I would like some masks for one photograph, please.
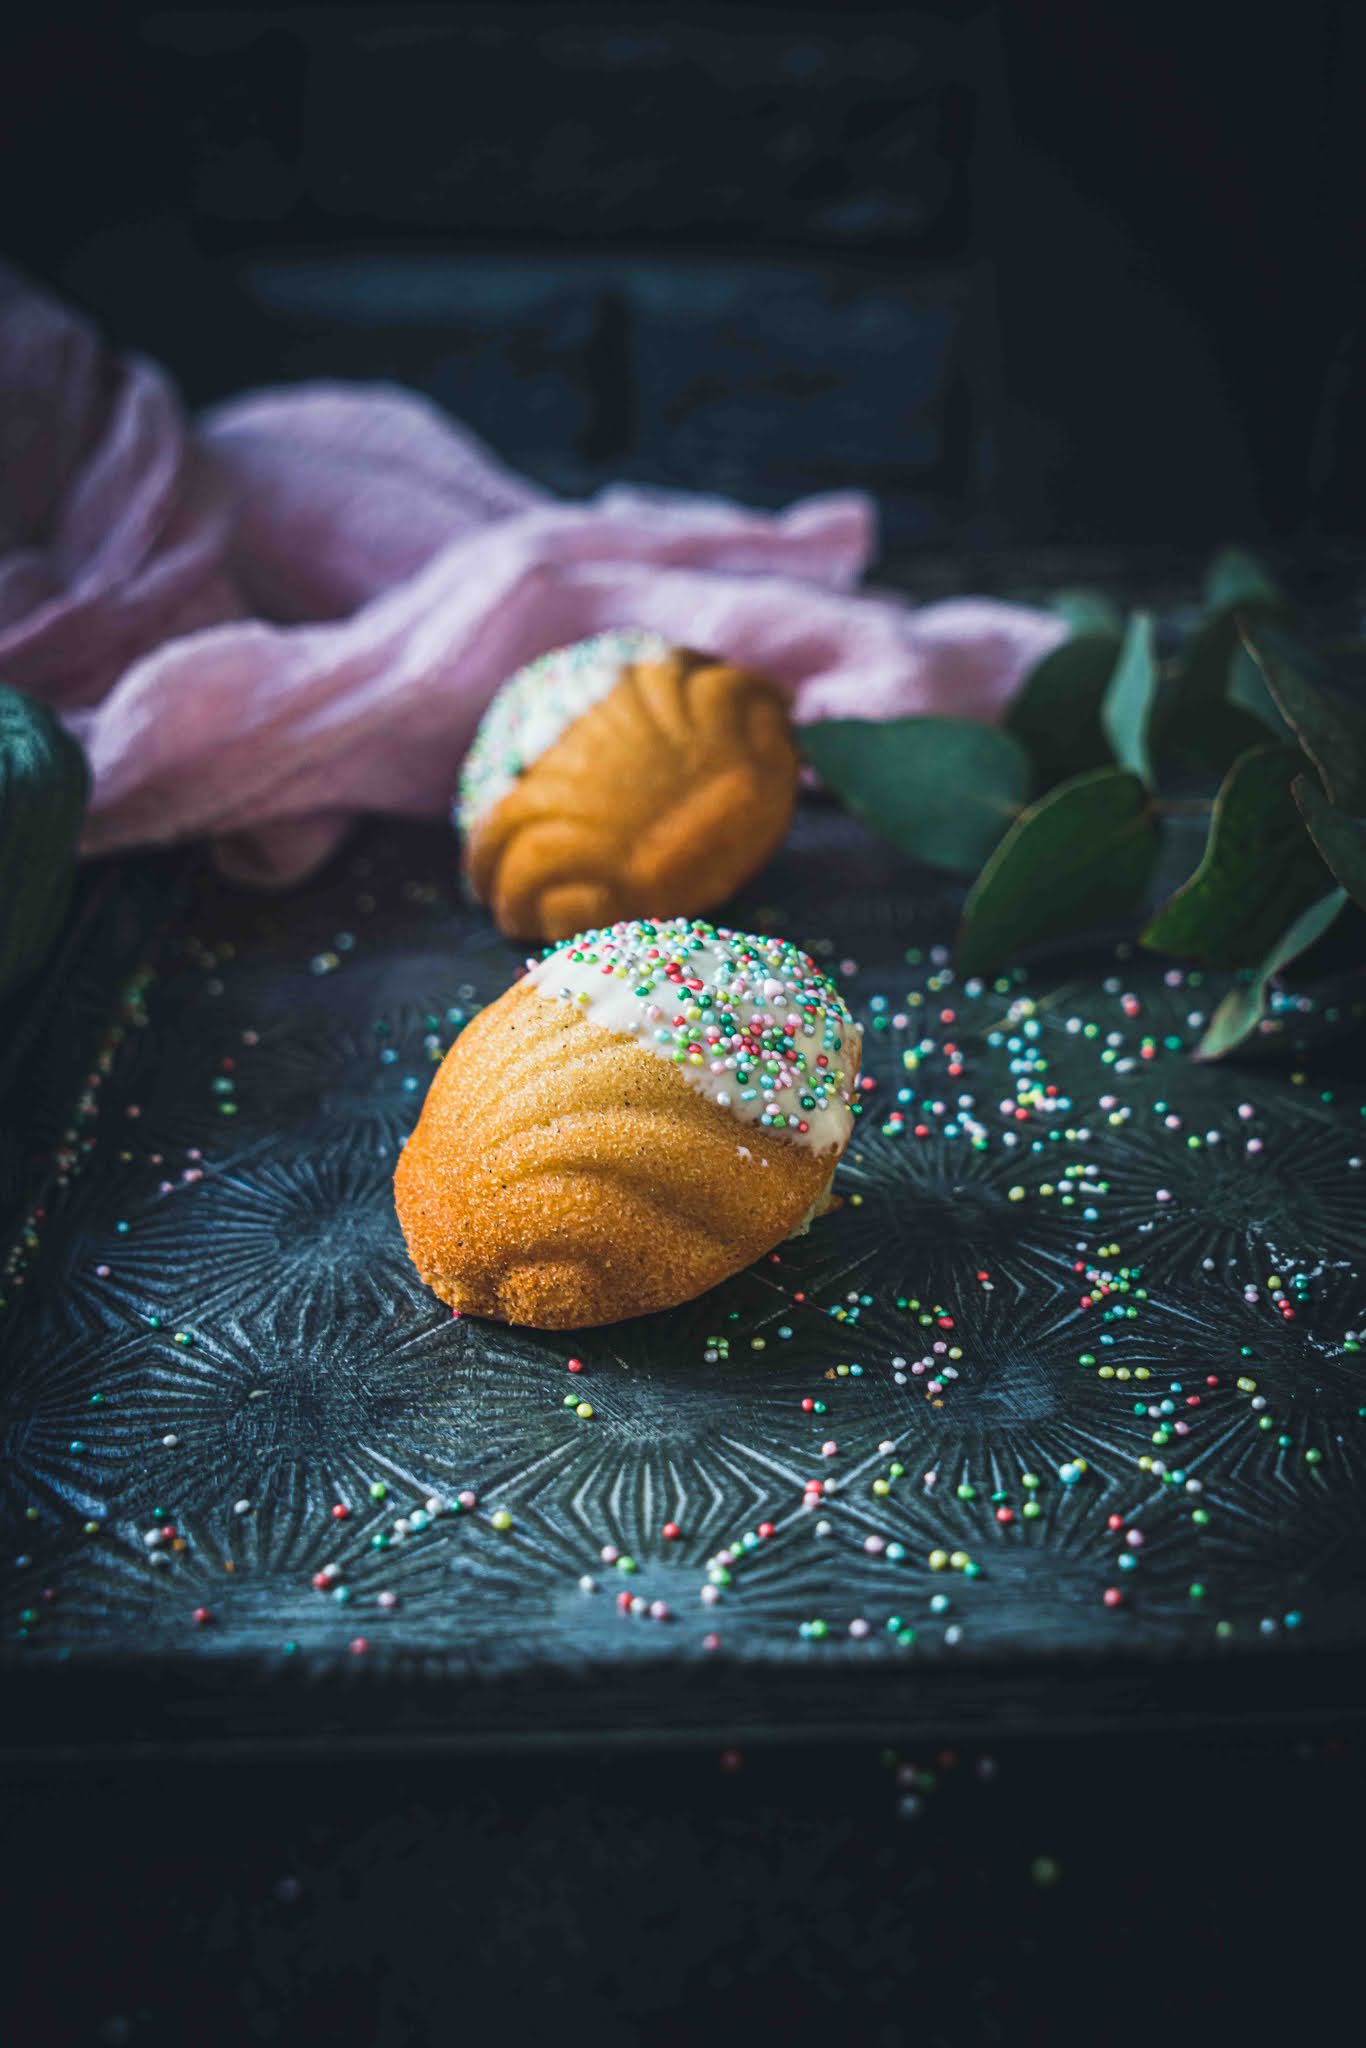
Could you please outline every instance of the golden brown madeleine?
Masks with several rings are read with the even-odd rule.
[[[820,1206],[850,1133],[860,1034],[834,989],[794,947],[679,920],[618,925],[563,946],[471,1022],[447,1053],[395,1172],[396,1205],[411,1256],[425,1282],[459,1311],[547,1328],[593,1326],[687,1301],[736,1272],[795,1230]]]
[[[782,690],[759,676],[643,632],[623,630],[555,651],[517,672],[489,708],[462,775],[460,808],[466,868],[473,889],[507,933],[551,942],[587,928],[659,909],[691,914],[723,900],[763,864],[784,837],[795,801],[799,764]]]

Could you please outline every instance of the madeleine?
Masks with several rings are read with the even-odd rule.
[[[758,869],[782,841],[794,807],[799,767],[783,692],[776,683],[637,629],[601,634],[545,655],[515,673],[491,703],[465,762],[457,807],[469,883],[508,935],[553,942],[581,930],[652,912],[692,915],[726,899]]]
[[[788,943],[677,918],[620,922],[561,945],[471,1022],[446,1054],[395,1173],[396,1206],[410,1254],[424,1281],[457,1311],[547,1329],[604,1324],[687,1301],[740,1270],[828,1207],[833,1174],[852,1130],[862,1036],[841,998],[807,956]]]

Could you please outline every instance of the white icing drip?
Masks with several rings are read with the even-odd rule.
[[[670,643],[659,634],[642,629],[626,628],[603,633],[543,654],[516,672],[501,686],[484,715],[462,769],[457,809],[460,828],[467,834],[481,815],[513,788],[521,775],[586,711],[612,691],[626,667],[637,660],[658,661],[669,652]]]
[[[860,1030],[835,989],[798,950],[779,940],[736,934],[680,918],[651,924],[625,923],[573,939],[531,967],[527,978],[543,996],[572,1002],[597,1025],[633,1040],[676,1065],[680,1076],[743,1123],[758,1124],[812,1150],[844,1149],[852,1130],[854,1081]],[[676,959],[684,964],[681,985],[665,975],[666,964]]]

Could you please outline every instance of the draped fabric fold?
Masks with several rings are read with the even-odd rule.
[[[479,716],[502,679],[538,652],[610,626],[639,625],[767,672],[790,689],[796,719],[937,714],[995,720],[1026,671],[1064,632],[1052,616],[980,598],[921,607],[856,589],[876,549],[875,507],[861,492],[824,493],[770,514],[702,495],[612,486],[585,503],[565,503],[507,469],[465,428],[422,398],[390,387],[309,384],[245,396],[190,422],[167,375],[150,361],[111,354],[86,320],[0,269],[0,679],[53,704],[86,747],[94,776],[86,852],[209,835],[227,872],[267,886],[293,882],[326,860],[360,811],[443,816]]]

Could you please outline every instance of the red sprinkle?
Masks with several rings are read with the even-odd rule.
[[[349,1506],[343,1503],[335,1503],[331,1510],[332,1518],[338,1522],[348,1518],[350,1511]]]
[[[672,1521],[664,1523],[661,1533],[664,1539],[672,1541],[678,1539],[681,1533],[679,1525]]]
[[[205,1625],[213,1619],[211,1610],[206,1607],[197,1607],[193,1612],[193,1620],[198,1625]]]
[[[570,1373],[581,1373],[583,1369],[583,1362],[577,1358],[571,1358],[567,1363],[567,1368]]]
[[[1115,1587],[1106,1588],[1103,1595],[1103,1602],[1109,1608],[1116,1608],[1122,1603],[1123,1595],[1120,1589]]]

